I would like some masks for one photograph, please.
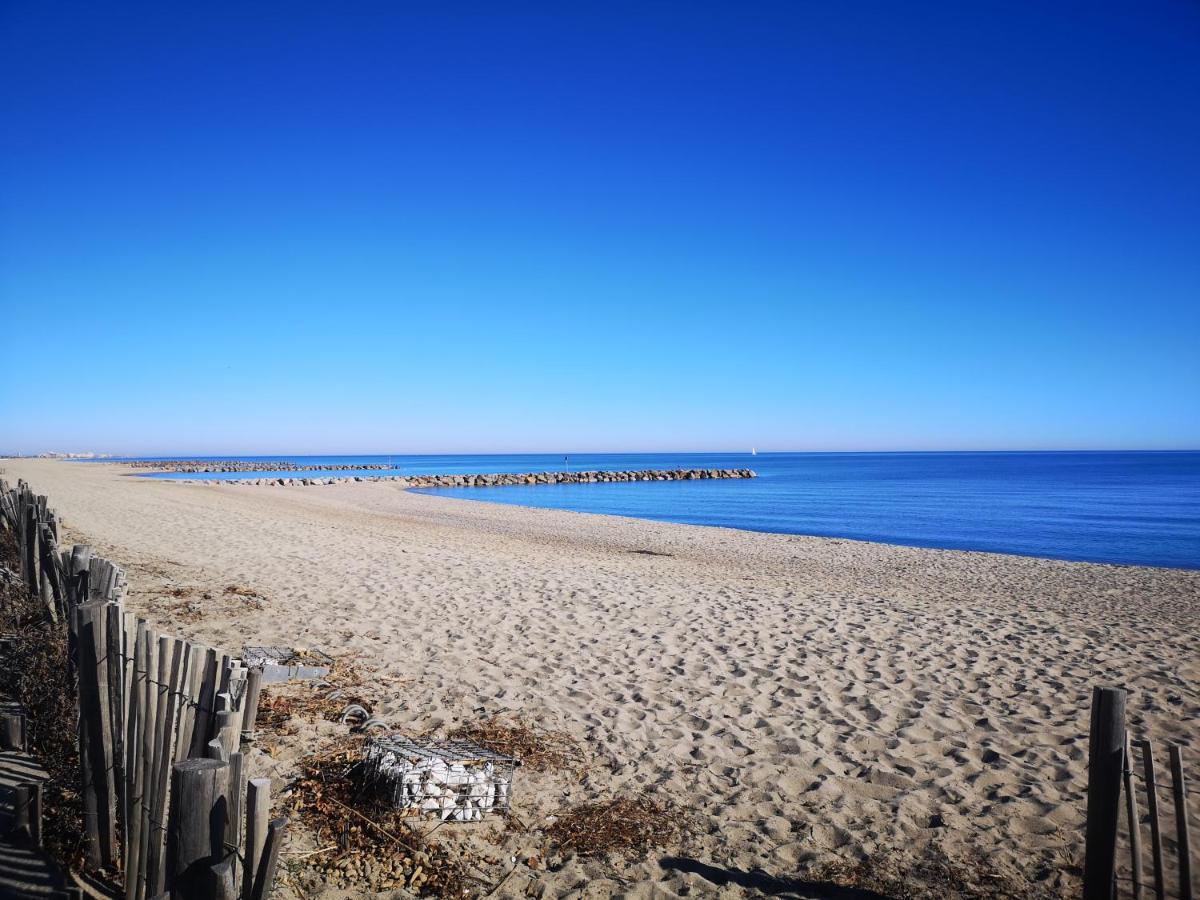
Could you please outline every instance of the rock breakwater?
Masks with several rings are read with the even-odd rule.
[[[754,478],[756,474],[752,469],[673,469],[659,470],[586,471],[441,475],[388,476],[359,475],[311,478],[307,477],[288,477],[241,479],[178,479],[184,483],[259,485],[264,486],[311,486],[358,482],[390,482],[409,488],[490,487],[560,484],[576,484]]]
[[[299,464],[288,461],[212,460],[138,460],[116,464],[136,468],[190,474],[253,472],[263,472],[348,471],[386,470],[394,467],[386,463],[370,464]]]

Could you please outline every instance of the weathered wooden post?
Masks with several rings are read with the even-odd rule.
[[[239,895],[235,885],[234,856],[230,855],[223,860],[210,866],[208,871],[209,885],[208,900],[239,900]]]
[[[243,741],[251,739],[254,735],[262,683],[263,673],[262,669],[255,668],[248,671],[246,685],[246,693],[243,705],[243,715],[241,727],[241,734]]]
[[[1181,900],[1192,900],[1193,893],[1190,838],[1186,803],[1187,793],[1183,768],[1182,748],[1175,743],[1169,747],[1176,823],[1179,861],[1180,889]]]
[[[251,897],[254,885],[254,880],[262,859],[266,840],[270,807],[270,778],[254,778],[249,781],[247,791],[245,834],[245,849],[243,883],[243,896],[247,898]]]
[[[202,671],[196,719],[192,732],[192,739],[188,755],[194,757],[203,756],[211,735],[212,722],[215,710],[215,699],[218,674],[217,670],[218,662],[215,649],[206,647]]]
[[[87,602],[89,593],[89,574],[91,559],[91,548],[86,545],[74,545],[71,554],[70,566],[68,574],[70,599],[73,604]]]
[[[238,858],[241,853],[241,835],[243,810],[242,803],[242,793],[244,782],[244,772],[243,755],[239,752],[229,755],[229,790],[227,796],[227,801],[229,812],[224,843],[227,850],[233,854],[232,868],[235,884],[238,877]]]
[[[1124,741],[1123,785],[1129,834],[1133,900],[1142,900],[1142,858],[1140,828],[1140,823],[1133,780],[1133,770],[1132,745],[1127,732]]]
[[[40,576],[38,564],[39,560],[37,512],[35,505],[28,502],[25,508],[22,549],[23,553],[22,560],[23,573],[29,595],[36,596],[40,593]]]
[[[240,735],[241,713],[233,711],[224,711],[216,713],[215,727],[212,737],[220,742],[227,758],[237,751],[240,746]]]
[[[171,638],[159,637],[159,656],[163,673],[168,673],[166,682],[159,696],[155,719],[158,733],[155,740],[153,767],[154,779],[149,792],[151,821],[161,822],[165,816],[170,772],[174,759],[174,743],[177,701],[184,657],[182,642]],[[158,893],[165,887],[165,849],[160,839],[151,849],[147,861],[147,892]]]
[[[116,798],[112,781],[112,759],[113,737],[110,731],[109,694],[107,683],[107,662],[104,657],[106,642],[105,616],[108,604],[97,601],[80,604],[74,611],[78,658],[79,744],[88,858],[96,866],[109,866],[115,857],[115,822]]]
[[[34,846],[42,846],[42,784],[37,782],[16,785],[13,790],[13,807],[12,830]]]
[[[166,885],[172,897],[178,900],[211,900],[211,866],[225,860],[224,842],[229,812],[227,802],[229,765],[219,760],[195,758],[175,763],[172,768],[168,835]]]
[[[1148,815],[1151,831],[1151,850],[1154,869],[1156,900],[1165,900],[1165,877],[1158,804],[1156,779],[1152,743],[1148,740],[1139,741],[1143,762],[1143,776],[1147,797]]]
[[[125,873],[125,900],[136,900],[139,896],[143,897],[145,864],[141,848],[141,837],[144,814],[147,810],[145,771],[142,763],[145,732],[147,728],[147,704],[149,652],[151,633],[145,620],[138,620],[133,651],[134,664],[129,694],[129,703],[132,713],[127,724],[127,802],[128,812],[124,835]]]
[[[1117,837],[1119,820],[1125,737],[1124,716],[1126,693],[1122,690],[1096,687],[1093,692],[1091,712],[1083,899],[1088,900],[1113,900]]]
[[[248,900],[267,900],[273,886],[277,864],[288,822],[285,816],[271,822],[268,827],[265,845],[254,880],[254,884]]]
[[[25,716],[18,708],[0,713],[0,750],[7,750],[23,752],[27,751],[27,733]]]
[[[110,719],[109,732],[112,737],[112,773],[117,809],[121,811],[120,822],[124,825],[126,817],[125,774],[125,733],[126,713],[124,703],[124,626],[121,608],[115,604],[111,604],[106,614],[105,651]]]

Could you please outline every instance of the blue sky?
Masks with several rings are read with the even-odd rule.
[[[0,450],[86,449],[127,453],[734,449],[1200,448],[1200,6],[1195,3],[934,3],[272,4],[70,3],[6,0],[0,17],[0,311],[7,359],[0,387]]]

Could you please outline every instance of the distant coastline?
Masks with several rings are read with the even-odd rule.
[[[303,456],[190,457],[195,462],[235,461],[238,471],[205,473],[204,480],[225,481],[279,477],[268,464],[301,465],[310,481],[344,478],[403,478],[531,472],[754,468],[757,479],[622,483],[527,484],[522,486],[417,486],[419,490],[467,499],[763,532],[843,538],[929,548],[975,550],[1064,560],[1200,569],[1200,451],[1150,450],[1145,451],[949,451],[806,453],[551,454]],[[137,472],[151,479],[188,479],[196,476],[177,472]],[[115,459],[102,462],[119,465],[128,461]]]

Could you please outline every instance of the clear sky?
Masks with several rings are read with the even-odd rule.
[[[104,3],[4,0],[0,4],[0,451],[83,450],[148,453],[586,450],[1200,447],[1200,4],[1190,0],[1113,3],[745,3]]]

